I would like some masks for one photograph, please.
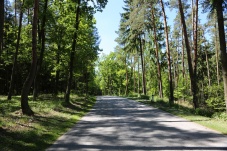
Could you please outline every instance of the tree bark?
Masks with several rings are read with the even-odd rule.
[[[156,21],[154,13],[154,11],[152,8],[152,14],[153,24],[154,40],[155,45],[156,49],[155,47],[156,52],[155,50],[156,58],[157,72],[159,84],[158,86],[159,90],[159,97],[162,98],[163,98],[162,83],[161,71],[161,67],[159,61],[159,49],[157,37],[156,32]]]
[[[186,26],[184,14],[181,0],[178,0],[178,4],[181,18],[181,22],[183,27],[184,37],[186,48],[187,55],[188,61],[189,72],[191,85],[191,91],[193,96],[193,100],[194,108],[195,109],[199,107],[198,104],[197,96],[196,81],[194,78],[193,66],[192,65],[191,53],[188,37],[187,32],[187,28]]]
[[[143,51],[143,47],[141,35],[139,39],[140,47],[140,55],[141,59],[142,71],[142,83],[143,81],[142,86],[143,90],[143,94],[146,95],[146,86],[145,75],[144,62]]]
[[[172,76],[171,61],[171,56],[169,46],[169,40],[168,27],[166,17],[165,8],[162,0],[160,0],[161,5],[162,9],[163,16],[164,20],[165,31],[165,35],[166,39],[165,38],[166,45],[166,49],[168,62],[168,66],[169,76],[168,74],[169,82],[169,89],[170,93],[169,100],[169,104],[172,105],[174,104],[174,91],[172,81]]]
[[[39,0],[35,0],[34,3],[34,13],[33,17],[32,32],[32,59],[31,68],[28,76],[25,81],[22,89],[21,100],[21,106],[23,114],[31,116],[32,115],[34,115],[34,113],[29,106],[28,101],[28,97],[30,88],[34,79],[36,70],[37,62],[37,28],[38,16],[38,12]]]
[[[1,56],[3,49],[3,40],[4,26],[4,0],[0,0],[0,56]]]
[[[38,95],[38,90],[40,78],[40,70],[42,65],[43,59],[45,48],[45,39],[46,41],[45,32],[46,16],[47,8],[48,0],[45,0],[44,8],[43,12],[43,16],[41,26],[40,37],[41,35],[41,48],[39,60],[38,59],[36,73],[34,81],[33,99],[33,100],[37,100],[36,99]]]
[[[20,43],[21,29],[22,25],[23,11],[22,12],[23,8],[22,10],[23,4],[24,3],[23,1],[20,9],[20,13],[19,24],[17,37],[16,50],[14,55],[14,59],[13,64],[11,76],[10,85],[8,94],[8,98],[6,99],[11,100],[13,88],[15,79],[15,72],[17,68],[17,60],[18,54]]]
[[[126,76],[125,74],[126,78],[126,82],[125,93],[126,97],[128,94],[128,75],[127,62],[127,55],[126,53],[125,60],[125,68]]]
[[[76,17],[75,30],[73,38],[72,49],[70,55],[69,69],[69,73],[68,78],[66,91],[65,96],[65,102],[68,103],[70,102],[70,96],[71,86],[73,75],[74,62],[75,54],[76,44],[77,46],[77,41],[78,33],[77,33],[79,28],[79,24],[80,10],[80,6],[81,0],[78,0],[78,2],[76,12]]]
[[[224,86],[224,98],[226,106],[226,113],[227,111],[227,61],[226,57],[227,59],[226,45],[225,34],[224,25],[223,12],[223,8],[222,6],[223,0],[221,0],[213,2],[216,3],[217,16],[218,20],[219,39],[220,45],[221,54],[220,54],[221,56],[222,70]]]

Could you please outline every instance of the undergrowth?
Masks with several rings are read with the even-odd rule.
[[[35,112],[35,116],[26,116],[22,114],[20,107],[20,97],[13,97],[12,101],[7,101],[5,96],[1,96],[0,99],[0,150],[5,151],[23,151],[28,150],[37,151],[44,150],[50,146],[57,138],[63,134],[68,130],[84,115],[91,109],[95,102],[95,97],[90,97],[86,98],[82,96],[80,97],[75,95],[71,97],[71,103],[67,105],[64,101],[63,96],[55,97],[50,96],[52,95],[43,95],[36,101],[29,101],[29,104],[34,112]]]

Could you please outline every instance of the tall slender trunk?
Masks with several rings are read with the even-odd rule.
[[[56,70],[55,83],[54,94],[57,95],[58,93],[58,89],[59,81],[60,73],[59,69]],[[56,64],[59,65],[60,61],[60,53],[61,47],[59,42],[58,44],[58,48],[56,58]]]
[[[15,72],[17,68],[17,60],[20,43],[21,28],[22,26],[23,10],[22,12],[23,8],[22,10],[23,4],[24,3],[23,1],[21,6],[20,13],[19,24],[17,38],[16,47],[16,51],[15,51],[13,64],[11,76],[10,85],[8,94],[8,98],[6,99],[11,100],[13,88],[15,79]]]
[[[126,76],[125,74],[126,78],[126,82],[125,93],[126,97],[128,94],[128,75],[127,62],[127,55],[126,53],[125,60],[125,68]]]
[[[145,74],[144,64],[143,49],[143,44],[141,36],[140,36],[139,40],[140,48],[140,55],[141,59],[142,71],[142,82],[143,94],[146,95],[146,89]]]
[[[71,83],[72,83],[73,73],[74,64],[75,52],[76,47],[77,43],[78,32],[77,34],[77,32],[79,28],[79,24],[80,10],[80,6],[81,0],[78,0],[78,2],[76,10],[76,17],[75,30],[73,38],[72,49],[70,53],[69,71],[68,79],[67,82],[67,86],[65,96],[65,102],[68,103],[69,103],[70,99]]]
[[[0,56],[1,56],[3,49],[3,40],[4,26],[4,0],[0,0]]]
[[[139,64],[140,66],[139,56],[137,57],[138,59],[138,95],[140,95],[140,71]],[[137,48],[138,48],[138,47],[137,46]],[[138,52],[139,54],[139,51]]]
[[[198,88],[197,83],[197,66],[198,54],[197,56],[198,52],[198,0],[195,0],[195,11],[194,20],[193,24],[194,24],[193,40],[194,46],[193,44],[194,48],[194,64],[193,68],[194,84],[192,86],[194,91],[193,96],[193,101],[195,108],[198,108],[199,107],[197,93]]]
[[[218,30],[216,22],[217,18],[217,16],[215,13],[215,26],[214,24],[215,28],[215,43],[216,57],[216,71],[217,79],[218,87],[220,85],[220,81],[219,68],[219,52],[220,48],[218,38]]]
[[[208,57],[207,48],[205,44],[205,50],[206,60],[207,72],[208,82],[208,86],[211,86],[211,81],[210,74],[209,61]]]
[[[169,80],[169,89],[170,91],[169,102],[171,106],[174,102],[174,91],[172,81],[172,76],[171,61],[171,56],[169,46],[169,40],[168,27],[166,17],[165,8],[162,0],[160,0],[161,5],[162,9],[163,16],[164,20],[165,31],[165,35],[166,39],[165,38],[166,45],[166,49],[168,62],[168,66],[169,76],[168,74]]]
[[[188,61],[189,73],[191,80],[191,90],[193,97],[193,101],[194,107],[195,109],[199,107],[198,104],[197,96],[196,81],[194,75],[191,56],[191,52],[188,38],[187,32],[187,28],[186,26],[184,14],[181,0],[178,0],[179,5],[179,9],[181,18],[181,22],[183,27],[184,35],[185,42],[187,55]]]
[[[39,83],[40,79],[40,70],[42,65],[43,59],[45,48],[45,40],[46,42],[45,32],[46,16],[47,8],[48,0],[45,0],[44,8],[43,12],[43,16],[41,26],[40,36],[41,38],[41,47],[40,56],[37,63],[36,75],[34,81],[33,99],[36,100],[36,99],[38,95],[38,89],[40,82]]]
[[[226,60],[227,56],[226,47],[225,32],[224,27],[223,10],[222,3],[224,1],[220,0],[222,1],[213,2],[216,3],[217,16],[218,20],[219,39],[221,54],[222,71],[223,76],[224,88],[224,98],[226,106],[226,113],[227,111],[227,58]]]
[[[135,71],[136,66],[135,61],[135,56],[134,54],[134,58],[133,67],[134,65],[133,70],[133,81],[134,93],[136,93],[136,84]]]
[[[157,71],[159,72],[157,72],[159,84],[158,86],[159,88],[159,97],[162,98],[163,98],[162,83],[161,71],[161,67],[159,61],[159,50],[158,41],[156,33],[156,21],[154,13],[154,11],[152,8],[152,14],[153,24],[154,40],[155,45],[156,49],[155,47],[156,52],[155,50],[156,57]]]
[[[28,77],[27,77],[22,89],[21,100],[21,106],[23,114],[30,115],[34,115],[34,113],[30,108],[28,102],[28,96],[30,88],[34,79],[36,70],[37,62],[37,28],[38,16],[38,12],[39,0],[35,0],[34,3],[34,13],[33,17],[32,32],[32,59],[31,68]]]

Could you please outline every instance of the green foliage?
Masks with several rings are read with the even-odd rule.
[[[214,112],[212,109],[208,108],[198,108],[195,110],[195,114],[198,115],[209,117],[213,117],[211,116],[215,113]]]
[[[213,118],[221,120],[223,120],[227,121],[227,113],[225,112],[217,112],[213,114],[212,117]]]
[[[225,106],[224,95],[223,89],[221,85],[217,86],[219,85],[214,85],[206,87],[205,92],[205,94],[207,97],[206,101],[205,101],[209,107],[216,111],[221,112],[219,111],[223,111],[225,110]]]
[[[21,114],[19,97],[14,97],[10,102],[6,101],[6,97],[1,96],[0,101],[0,133],[1,131],[0,140],[0,146],[1,150],[15,150],[19,151],[30,150],[38,151],[47,149],[55,140],[59,137],[66,132],[75,125],[75,123],[91,109],[95,102],[95,98],[90,96],[85,97],[81,96],[81,97],[74,95],[72,96],[71,105],[65,105],[63,100],[63,96],[53,97],[50,95],[43,95],[36,101],[30,101],[31,106],[36,113],[34,117],[29,117]]]

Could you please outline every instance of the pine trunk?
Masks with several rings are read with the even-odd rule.
[[[1,56],[3,49],[3,38],[4,24],[4,0],[0,0],[0,56]]]
[[[224,88],[224,98],[226,106],[226,113],[227,111],[227,61],[226,57],[227,59],[226,45],[225,34],[224,25],[223,12],[222,1],[218,1],[220,2],[214,2],[218,5],[216,6],[218,22],[219,38],[221,54],[222,71],[223,76]]]
[[[191,53],[188,37],[187,32],[187,28],[186,26],[184,14],[181,0],[178,0],[179,5],[179,9],[181,18],[181,22],[183,27],[184,38],[186,47],[187,57],[188,61],[189,73],[191,81],[190,80],[191,84],[191,91],[193,96],[193,100],[194,108],[195,109],[199,107],[198,104],[197,99],[196,82],[194,78],[193,68],[192,64]]]
[[[156,32],[156,21],[153,9],[152,10],[152,14],[153,24],[154,40],[155,45],[156,49],[155,47],[156,60],[157,70],[158,81],[159,85],[158,83],[159,93],[159,97],[162,98],[163,98],[162,86],[161,71],[161,67],[159,61],[159,49],[157,37]]]
[[[169,80],[169,91],[170,89],[169,103],[170,105],[174,104],[174,91],[172,81],[172,76],[171,61],[171,56],[169,46],[169,40],[168,27],[166,17],[165,8],[162,0],[160,0],[161,4],[162,10],[164,21],[165,30],[165,34],[166,40],[165,38],[166,45],[166,49],[168,62],[168,66],[169,76],[168,74]]]
[[[75,30],[73,38],[72,49],[70,55],[69,71],[69,73],[68,78],[66,91],[65,96],[65,102],[68,103],[70,102],[70,97],[71,85],[73,76],[74,60],[75,56],[75,52],[77,41],[78,34],[77,32],[79,28],[79,22],[80,10],[80,6],[81,0],[78,0],[78,2],[76,12],[76,17]]]
[[[22,2],[22,7],[21,5],[20,13],[19,24],[17,37],[16,50],[14,56],[14,60],[12,70],[10,84],[8,95],[8,98],[6,99],[11,100],[13,88],[15,79],[15,72],[17,68],[17,60],[18,54],[20,43],[21,30],[22,24],[23,13],[22,11],[23,3],[25,2]]]
[[[32,32],[32,59],[31,68],[28,77],[27,77],[22,89],[21,100],[21,106],[23,114],[31,116],[32,115],[34,115],[34,113],[29,106],[28,101],[28,97],[30,88],[34,79],[36,70],[37,62],[37,28],[38,16],[38,12],[39,0],[35,0],[34,3],[34,13],[33,17]]]
[[[143,49],[142,39],[141,36],[139,40],[140,46],[140,55],[141,59],[142,71],[142,82],[143,94],[146,95],[146,89],[145,74],[144,64]]]

